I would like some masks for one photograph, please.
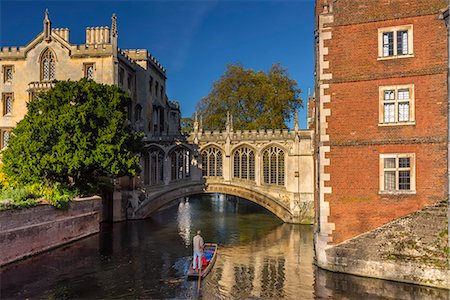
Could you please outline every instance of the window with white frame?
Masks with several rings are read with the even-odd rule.
[[[392,58],[409,57],[413,55],[413,25],[405,25],[403,26],[387,27],[378,29],[378,46],[379,50],[378,53],[379,59]]]
[[[410,84],[411,85],[385,86],[379,87],[380,101],[380,106],[379,123],[382,124],[392,125],[399,124],[414,124],[415,119],[414,110],[414,85]]]
[[[415,153],[399,153],[397,154],[380,154],[380,193],[408,193],[415,192]]]

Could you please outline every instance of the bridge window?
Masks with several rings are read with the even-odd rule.
[[[203,176],[217,177],[221,177],[222,175],[222,151],[219,149],[214,147],[210,147],[202,152],[203,170],[202,169]]]
[[[157,148],[151,148],[148,153],[144,155],[144,185],[154,185],[163,183],[164,179],[164,154],[162,150]]]
[[[190,152],[188,149],[179,147],[172,152],[170,156],[171,162],[171,180],[178,180],[183,179],[190,176]]]
[[[264,183],[267,184],[280,185],[284,185],[285,173],[285,159],[283,150],[277,147],[270,147],[263,152],[263,175]]]
[[[255,180],[255,158],[254,151],[246,147],[242,147],[235,151],[233,156],[234,160],[234,164],[233,177],[243,179],[251,180]]]

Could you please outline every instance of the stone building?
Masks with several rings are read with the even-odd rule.
[[[0,89],[2,101],[0,118],[1,142],[1,148],[6,147],[11,129],[23,118],[27,111],[26,103],[38,93],[47,90],[52,87],[54,80],[78,80],[83,77],[89,78],[99,83],[118,85],[129,93],[133,101],[132,105],[129,109],[129,118],[136,131],[144,132],[147,137],[154,135],[167,135],[179,133],[180,123],[180,111],[178,103],[169,101],[166,94],[166,70],[146,49],[131,49],[125,50],[118,48],[118,34],[116,16],[112,15],[112,27],[86,27],[86,43],[80,45],[70,44],[70,32],[68,28],[53,28],[48,12],[46,10],[42,31],[31,41],[27,45],[19,47],[2,47],[0,53],[1,76]]]
[[[316,238],[317,261],[320,266],[337,270],[342,261],[333,261],[327,249],[382,226],[392,221],[447,199],[447,60],[447,34],[445,23],[439,19],[439,11],[448,5],[446,0],[413,1],[409,0],[363,0],[359,1],[339,0],[317,0],[316,6],[316,85],[317,209],[318,228]]]

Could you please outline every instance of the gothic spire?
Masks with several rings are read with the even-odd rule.
[[[49,18],[49,13],[47,8],[45,11],[45,17],[43,22],[44,26],[44,36],[45,40],[50,41],[51,39],[51,22]]]

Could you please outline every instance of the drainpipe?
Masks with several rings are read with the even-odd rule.
[[[447,146],[448,156],[447,160],[448,164],[448,179],[447,194],[448,210],[447,214],[448,218],[448,247],[450,247],[450,95],[449,91],[450,85],[450,59],[449,61],[450,55],[450,29],[449,18],[450,0],[449,0],[449,4],[445,10],[440,14],[439,18],[445,21],[447,28],[447,35],[448,49],[447,47],[448,54],[447,58],[448,66],[448,83],[447,87],[448,103],[448,112],[447,116],[448,120],[448,127],[447,131],[448,139],[448,148]]]

